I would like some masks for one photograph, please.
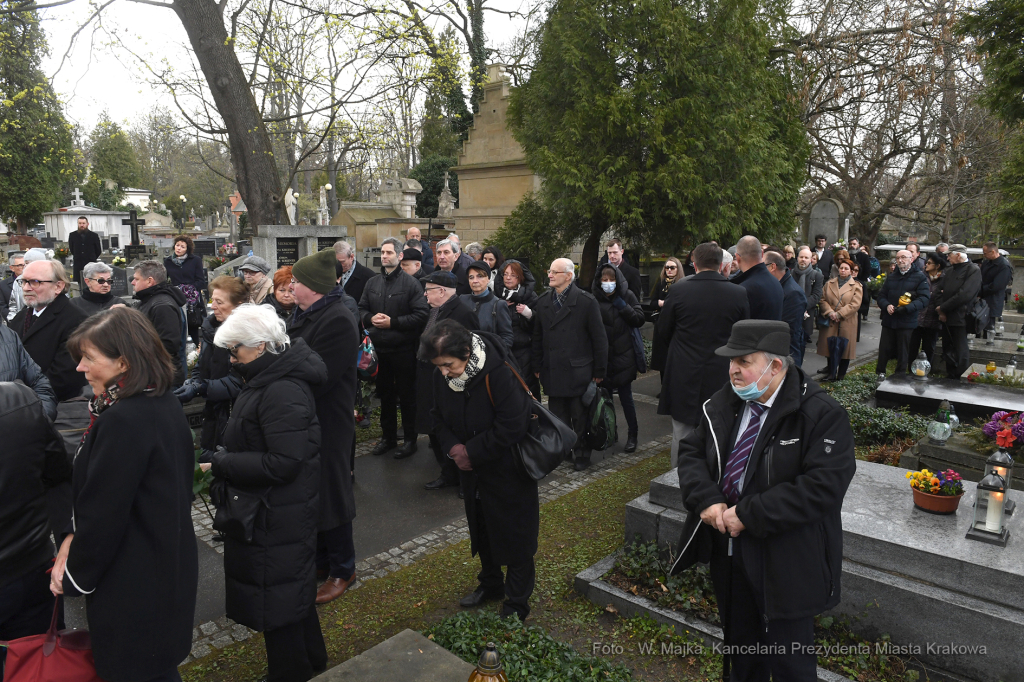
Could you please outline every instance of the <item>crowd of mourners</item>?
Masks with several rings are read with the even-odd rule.
[[[865,287],[879,265],[857,241],[834,251],[818,236],[814,246],[768,246],[747,235],[728,250],[711,241],[693,248],[685,260],[669,257],[649,293],[617,238],[608,242],[591,282],[577,282],[577,263],[561,257],[548,264],[543,294],[530,264],[474,242],[463,249],[457,234],[429,244],[414,227],[403,241],[389,237],[381,243],[379,272],[359,263],[347,240],[274,271],[264,258],[249,255],[237,276],[208,277],[189,236],[175,237],[172,256],[135,265],[132,301],[111,294],[113,268],[97,259],[87,222],[78,226],[74,277],[39,249],[11,256],[12,277],[0,282],[0,430],[6,438],[0,459],[0,641],[46,632],[55,608],[63,623],[62,596],[84,596],[97,674],[110,682],[178,681],[177,665],[189,654],[199,571],[192,516],[194,470],[209,471],[224,559],[226,616],[264,634],[270,681],[306,680],[327,667],[328,657],[315,606],[341,598],[357,578],[353,535],[356,423],[364,403],[357,368],[360,349],[373,345],[382,434],[371,455],[411,458],[423,433],[439,468],[427,490],[457,489],[468,516],[472,553],[480,558],[479,586],[459,602],[468,608],[499,599],[503,616],[529,616],[539,529],[538,483],[516,468],[511,448],[527,434],[535,401],[545,395],[550,411],[576,432],[578,444],[566,455],[578,472],[590,466],[586,395],[596,385],[617,396],[626,425],[625,452],[636,450],[639,434],[631,384],[647,369],[638,329],[655,319],[651,365],[662,377],[658,413],[672,416],[672,455],[694,526],[680,544],[689,551],[703,526],[729,538],[728,562],[744,527],[759,538],[820,521],[839,543],[835,502],[852,475],[852,441],[844,411],[817,389],[808,394],[801,363],[816,330],[816,352],[828,359],[820,380],[840,380],[847,371],[871,298]],[[965,310],[980,295],[999,311],[1012,269],[991,243],[981,267],[968,261],[964,246],[955,244],[924,256],[914,250],[899,251],[876,299],[883,323],[878,372],[894,357],[901,372],[921,348],[930,360],[940,333],[950,375],[967,366]],[[806,488],[801,513],[748,504],[760,483],[742,484],[770,425],[787,433],[807,427],[769,419],[773,404],[810,412],[837,446],[835,456],[824,456],[809,432],[793,457],[821,459],[801,469],[783,457],[768,481],[793,479]],[[735,638],[763,636],[739,626],[764,600],[758,589],[788,590],[774,582],[721,577],[720,538],[701,546],[701,561],[711,557],[716,589],[730,581],[738,605],[753,588],[752,602],[724,620]],[[829,597],[764,619],[801,618],[824,609],[838,591],[838,565]],[[198,451],[181,405],[203,399]],[[771,636],[806,639],[800,628],[781,628]],[[805,473],[816,466],[831,472],[808,483]],[[734,444],[727,460],[717,450],[720,438]],[[740,541],[748,557],[768,549]]]

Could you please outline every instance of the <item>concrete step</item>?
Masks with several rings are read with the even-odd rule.
[[[314,678],[312,682],[406,682],[413,679],[419,682],[465,682],[476,668],[417,632],[408,629]]]

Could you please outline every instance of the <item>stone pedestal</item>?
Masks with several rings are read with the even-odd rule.
[[[465,682],[476,667],[464,661],[417,632],[407,629],[361,654],[313,678],[313,682],[439,682]]]
[[[901,456],[900,467],[912,470],[927,468],[932,471],[944,470],[952,468],[966,480],[978,482],[984,474],[985,460],[997,447],[993,441],[991,451],[987,454],[982,454],[973,449],[965,437],[954,433],[944,446],[930,443],[927,437],[923,438],[913,447]],[[1024,466],[1020,466],[1014,473],[1012,487],[1019,491],[1024,489]]]
[[[259,225],[252,241],[253,254],[265,258],[273,269],[292,264],[301,258],[333,246],[336,241],[343,240],[347,237],[347,230],[344,226],[334,225]]]
[[[987,418],[997,410],[1024,411],[1024,391],[1005,387],[983,384],[972,384],[960,379],[930,378],[922,381],[907,375],[889,375],[875,390],[876,404],[880,407],[894,407],[907,406],[912,412],[929,416],[934,415],[941,400],[949,400],[955,407],[957,414],[964,423],[979,417]]]

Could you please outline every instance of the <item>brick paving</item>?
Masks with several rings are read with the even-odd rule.
[[[431,530],[387,551],[356,561],[357,581],[350,586],[350,590],[358,589],[366,582],[383,577],[442,549],[469,538],[467,519],[461,518],[451,523]],[[633,453],[616,453],[594,463],[584,472],[576,472],[570,462],[565,462],[543,480],[539,486],[539,495],[542,505],[657,454],[668,446],[672,436],[666,435],[643,444]],[[182,664],[202,658],[237,641],[243,641],[251,637],[254,631],[235,623],[225,616],[214,621],[200,624],[193,632],[193,647],[190,655]],[[219,553],[223,553],[223,544],[213,541],[212,519],[203,500],[197,497],[192,514],[196,535]],[[368,453],[374,443],[357,445],[357,456]],[[640,402],[656,404],[658,400],[635,393],[634,398]],[[366,452],[360,453],[361,446]]]

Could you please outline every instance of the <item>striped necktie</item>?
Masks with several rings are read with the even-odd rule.
[[[759,432],[761,417],[767,408],[763,404],[756,402],[749,402],[750,412],[750,417],[748,425],[736,443],[729,457],[721,483],[722,491],[730,506],[735,506],[740,496],[740,482],[744,474],[746,465]]]

